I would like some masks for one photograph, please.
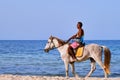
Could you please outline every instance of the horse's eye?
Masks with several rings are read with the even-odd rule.
[[[47,43],[49,43],[48,41]]]

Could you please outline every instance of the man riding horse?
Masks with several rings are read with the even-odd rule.
[[[65,67],[66,77],[70,76],[69,75],[68,73],[69,69],[69,64],[71,65],[71,69],[74,76],[77,76],[76,71],[75,73],[74,61],[76,62],[75,60],[76,60],[75,54],[74,53],[74,49],[75,49],[81,46],[81,45],[83,46],[84,45],[83,42],[84,32],[82,28],[82,23],[80,22],[78,22],[77,26],[78,30],[77,34],[73,35],[67,42],[68,42],[72,39],[76,39],[75,40],[72,44],[67,43],[64,41],[56,37],[51,36],[48,40],[44,49],[45,52],[48,52],[53,49],[57,48],[57,49],[59,52],[62,60],[63,60]],[[111,52],[109,48],[105,46],[92,43],[92,44],[85,45],[83,49],[83,55],[81,57],[77,57],[77,61],[80,62],[84,61],[89,59],[91,63],[91,68],[89,72],[86,76],[86,78],[90,76],[91,76],[91,74],[95,71],[96,67],[96,61],[99,64],[102,69],[103,69],[105,78],[107,78],[108,74],[110,74],[110,64],[111,56]],[[102,55],[104,52],[104,64],[102,61]],[[73,62],[73,57],[74,59],[74,60]]]
[[[77,25],[78,32],[67,40],[67,44],[71,39],[74,39],[74,42],[70,44],[69,48],[68,46],[68,51],[69,55],[73,58],[73,61],[76,61],[77,60],[75,54],[74,49],[75,51],[78,47],[83,46],[84,42],[83,43],[84,37],[84,30],[82,28],[82,22],[78,22]]]

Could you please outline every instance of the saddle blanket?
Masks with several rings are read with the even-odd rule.
[[[78,48],[76,53],[76,57],[81,57],[83,55],[83,51],[84,47],[79,47],[81,48]]]

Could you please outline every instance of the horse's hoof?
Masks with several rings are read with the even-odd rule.
[[[69,79],[69,76],[66,76],[66,79]]]
[[[87,80],[88,78],[88,76],[87,76],[82,80]]]
[[[75,74],[75,78],[79,78],[79,75],[77,74]]]
[[[108,80],[108,78],[104,78],[103,80]]]

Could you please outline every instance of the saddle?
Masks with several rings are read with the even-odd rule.
[[[76,52],[75,56],[77,57],[81,57],[83,54],[84,47],[79,47]]]
[[[81,57],[83,55],[83,51],[84,49],[85,43],[80,43],[80,46],[74,50],[75,56],[77,57]]]

